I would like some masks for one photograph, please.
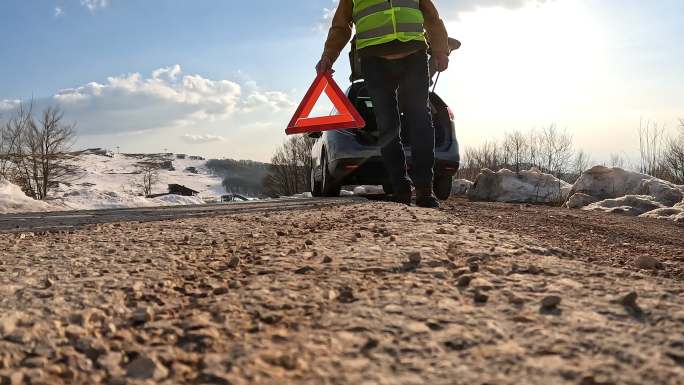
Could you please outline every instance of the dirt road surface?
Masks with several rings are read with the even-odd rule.
[[[225,212],[163,221],[92,224],[67,231],[43,233],[8,233],[0,235],[0,384],[470,384],[684,384],[684,331],[683,228],[670,223],[541,207],[476,203],[453,199],[443,210],[429,210],[379,202],[360,202],[257,212]]]

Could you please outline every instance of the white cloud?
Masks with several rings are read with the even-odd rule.
[[[208,134],[199,135],[195,134],[186,134],[181,136],[181,139],[185,142],[193,144],[204,144],[214,142],[220,142],[225,141],[225,137]]]
[[[0,112],[5,111],[10,111],[15,109],[20,105],[21,101],[19,100],[12,100],[7,99],[3,100],[0,100]]]
[[[328,7],[323,8],[323,14],[321,19],[318,23],[316,29],[321,32],[327,32],[331,25],[337,8],[338,0],[332,0],[332,4],[331,8],[326,8]]]
[[[263,108],[265,105],[274,111],[278,111],[295,107],[295,105],[289,98],[287,94],[279,91],[266,91],[264,92],[254,91],[248,96],[247,96],[242,106],[244,112],[251,112]]]
[[[126,132],[138,132],[171,127],[191,127],[213,123],[222,127],[228,126],[230,121],[247,121],[246,115],[267,116],[278,113],[295,106],[287,94],[279,91],[261,90],[253,84],[246,88],[231,80],[212,80],[197,74],[184,76],[180,64],[154,70],[149,78],[137,73],[108,77],[105,83],[92,82],[78,87],[60,90],[49,102],[59,104],[70,119],[77,121],[79,131],[83,134],[110,134]]]
[[[57,18],[61,16],[63,16],[64,12],[62,8],[58,6],[54,8],[54,17]]]
[[[81,5],[87,8],[91,11],[94,11],[100,8],[104,8],[108,6],[109,0],[81,0]]]
[[[554,0],[462,0],[458,1],[446,0],[435,0],[435,5],[443,17],[449,18],[450,16],[457,17],[459,13],[473,11],[479,8],[485,8],[498,7],[510,9],[520,8],[529,5],[539,5]]]

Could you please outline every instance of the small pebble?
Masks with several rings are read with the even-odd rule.
[[[547,296],[541,301],[541,305],[542,309],[544,309],[548,310],[556,308],[560,304],[562,300],[560,296],[554,295],[549,295],[551,296]]]
[[[421,254],[419,251],[413,251],[408,254],[408,257],[409,263],[416,265],[420,264],[422,259]]]
[[[467,287],[471,282],[473,278],[469,275],[463,275],[458,279],[457,283],[459,287]]]
[[[484,294],[478,290],[474,292],[474,301],[477,303],[485,303],[487,302],[489,298],[488,295]]]
[[[638,297],[637,293],[633,291],[626,295],[620,298],[619,301],[620,304],[626,307],[635,308],[638,306],[636,302]]]

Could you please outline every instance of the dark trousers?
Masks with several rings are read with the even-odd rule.
[[[416,188],[431,188],[433,181],[433,170],[435,159],[435,134],[429,100],[429,81],[428,60],[426,51],[422,50],[401,59],[390,60],[379,57],[362,57],[361,66],[368,92],[373,102],[376,119],[380,135],[379,142],[384,163],[396,192],[410,186],[411,180],[406,171],[406,161],[401,138],[401,127],[400,104],[408,129],[403,132],[408,133],[411,146],[412,166],[412,180]]]

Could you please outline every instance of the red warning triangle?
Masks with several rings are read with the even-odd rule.
[[[309,89],[290,122],[286,130],[286,134],[289,135],[339,129],[362,128],[367,124],[344,93],[334,81],[331,72],[327,72],[318,75]],[[308,117],[318,100],[324,91],[338,112],[338,115],[325,116],[321,117]]]

